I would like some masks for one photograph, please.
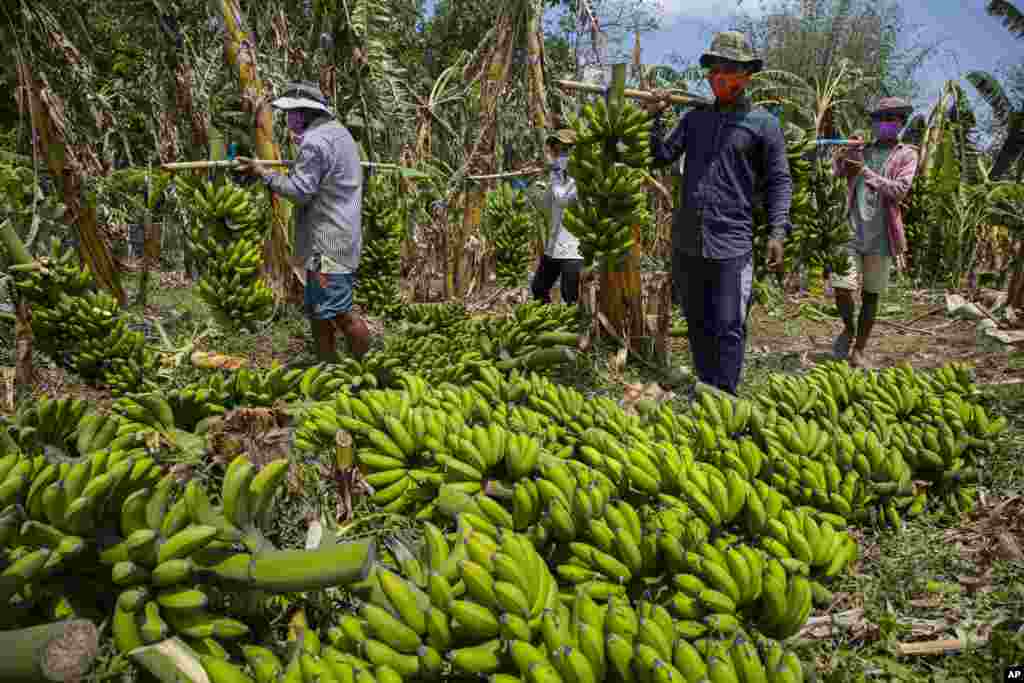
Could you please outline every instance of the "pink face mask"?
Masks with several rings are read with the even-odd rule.
[[[306,120],[303,112],[296,110],[287,111],[286,119],[286,123],[289,130],[295,135],[301,137],[305,130],[306,126]]]

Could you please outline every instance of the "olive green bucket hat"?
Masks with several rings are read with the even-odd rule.
[[[546,139],[546,142],[556,141],[562,144],[570,146],[576,144],[576,135],[574,131],[570,129],[560,129],[549,134]]]
[[[711,66],[715,61],[725,60],[749,65],[753,67],[754,71],[761,71],[764,62],[757,57],[745,33],[734,31],[718,32],[714,37],[710,47],[700,58],[700,65],[705,68]]]
[[[878,101],[874,108],[870,113],[871,116],[883,113],[894,113],[901,114],[906,117],[910,115],[913,111],[913,107],[910,103],[903,99],[898,97],[884,97]]]

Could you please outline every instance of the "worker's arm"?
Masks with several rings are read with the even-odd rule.
[[[868,167],[864,166],[864,181],[867,186],[889,200],[895,203],[901,202],[909,193],[917,171],[918,161],[918,152],[913,148],[908,146],[900,149],[900,156],[896,161],[893,178],[888,178],[874,171]]]
[[[268,187],[274,192],[283,196],[300,205],[304,205],[311,201],[319,188],[327,169],[327,158],[319,146],[310,144],[300,147],[297,159],[289,174],[273,173],[266,176],[265,181]]]
[[[551,200],[554,206],[565,207],[577,199],[577,188],[574,180],[563,171],[557,171],[552,174],[552,181],[550,185],[550,192]]]
[[[770,238],[783,241],[791,231],[790,213],[793,185],[788,162],[784,137],[781,128],[773,118],[764,128],[764,158],[766,202],[769,221],[772,230]]]
[[[653,124],[650,137],[650,148],[653,159],[652,166],[656,168],[669,165],[677,161],[685,151],[686,141],[687,116],[685,114],[667,139],[663,139],[663,124],[661,112],[653,115]]]

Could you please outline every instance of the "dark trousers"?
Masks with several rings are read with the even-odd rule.
[[[743,364],[746,336],[746,316],[752,288],[753,267],[751,254],[724,260],[713,260],[702,257],[677,254],[678,294],[688,326],[688,336],[695,370],[700,381],[736,395]]]
[[[550,291],[557,280],[561,277],[561,293],[563,304],[575,304],[579,298],[580,276],[583,265],[583,259],[553,259],[544,254],[540,260],[531,287],[532,294],[535,300],[550,304]]]

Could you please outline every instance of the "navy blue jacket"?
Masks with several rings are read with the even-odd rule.
[[[761,107],[751,108],[748,97],[742,96],[736,104],[726,107],[719,105],[687,112],[668,138],[663,140],[661,115],[655,116],[650,143],[655,168],[676,162],[685,151],[682,192],[673,220],[673,250],[689,256],[700,255],[708,259],[721,260],[744,256],[752,251],[752,210],[755,194],[763,190],[773,237],[782,240],[792,231],[789,216],[792,192],[792,185],[783,133],[777,119]]]

